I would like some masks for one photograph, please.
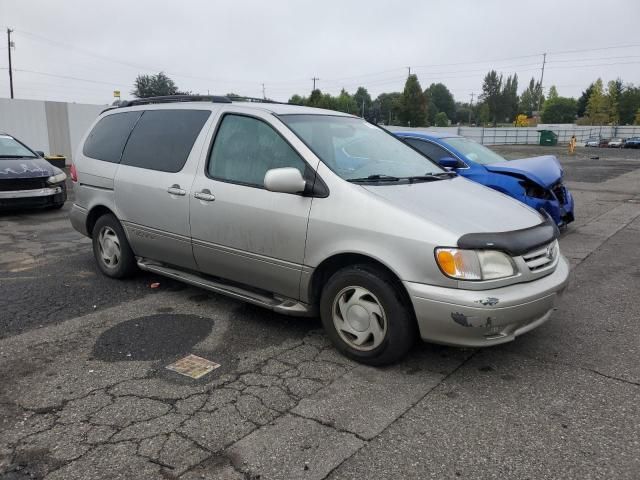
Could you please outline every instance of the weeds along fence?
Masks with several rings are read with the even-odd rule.
[[[397,126],[384,127],[391,131],[412,131],[430,133],[446,133],[464,136],[485,145],[526,144],[536,145],[540,143],[540,131],[545,130],[553,131],[558,137],[558,143],[566,145],[574,134],[578,142],[584,142],[590,137],[609,138],[627,138],[640,136],[640,126],[578,126],[570,125],[540,125],[536,127],[500,127],[496,128],[476,127],[445,127],[413,128]]]

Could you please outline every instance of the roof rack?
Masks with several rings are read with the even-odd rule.
[[[168,96],[161,96],[141,98],[124,102],[119,105],[121,107],[127,107],[131,106],[161,103],[188,102],[195,102],[199,101],[217,103],[231,103],[231,100],[227,96],[204,95],[170,95]]]
[[[259,103],[280,104],[284,103],[264,98],[252,97],[243,96],[239,95],[229,95],[225,97],[232,101],[241,101],[255,103]]]

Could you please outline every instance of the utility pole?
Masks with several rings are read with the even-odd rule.
[[[471,99],[469,111],[469,126],[471,126],[471,118],[473,103],[474,96],[475,94],[472,91],[471,95],[470,93]]]
[[[411,67],[409,66],[405,67],[408,69],[408,76],[412,75],[411,74]]]
[[[265,85],[266,84],[262,83],[262,87],[263,99],[267,100],[266,99],[266,96]]]
[[[11,49],[13,45],[11,38],[11,33],[14,31],[8,28],[7,29],[8,52],[8,69],[9,73],[10,93],[10,98],[13,99],[14,97],[13,83],[12,66],[12,60]]]
[[[320,79],[316,77],[314,77],[312,78],[313,84],[313,89],[315,92],[316,88],[316,81],[319,81]]]
[[[362,102],[362,118],[364,118],[365,103],[365,99],[363,97]]]
[[[540,84],[540,91],[538,100],[538,104],[537,109],[539,115],[540,113],[542,96],[543,94],[543,86],[542,88],[543,82],[544,74],[546,59],[546,53],[544,53],[543,56],[543,61],[541,73]]]

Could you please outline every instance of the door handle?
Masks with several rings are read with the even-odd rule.
[[[173,185],[167,189],[167,192],[172,195],[180,196],[184,196],[186,195],[186,191],[180,188],[179,184],[175,184]]]
[[[194,198],[204,201],[211,202],[215,200],[215,196],[207,189],[203,189],[202,191],[194,193]]]

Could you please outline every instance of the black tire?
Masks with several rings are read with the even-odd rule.
[[[112,214],[105,214],[98,218],[93,228],[92,233],[93,250],[95,259],[102,273],[108,277],[121,279],[131,276],[137,271],[137,265],[135,256],[129,245],[125,232],[117,218]],[[117,240],[119,247],[118,261],[110,264],[103,257],[100,237],[103,231],[113,238],[112,233]]]
[[[346,356],[359,362],[370,365],[383,365],[396,362],[405,356],[415,342],[417,329],[413,311],[409,300],[400,283],[384,269],[372,265],[360,264],[343,268],[332,275],[323,288],[320,300],[320,312],[323,325],[329,337],[336,348]],[[382,308],[386,321],[386,330],[383,341],[374,348],[365,351],[355,348],[344,340],[336,327],[333,317],[334,308],[341,294],[350,287],[362,287],[372,293]]]

